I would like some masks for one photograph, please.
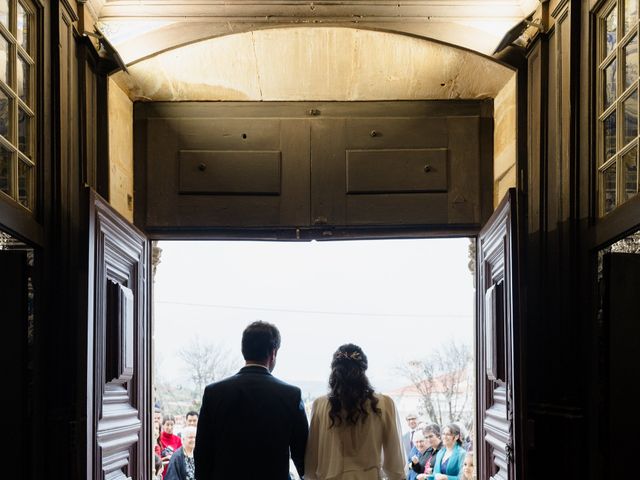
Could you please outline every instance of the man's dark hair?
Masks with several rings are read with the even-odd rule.
[[[196,411],[188,411],[185,415],[185,419],[190,416],[194,416],[199,417],[199,413]]]
[[[275,325],[261,321],[256,321],[247,326],[243,333],[241,350],[245,361],[265,361],[273,351],[279,349],[281,340],[279,331]]]

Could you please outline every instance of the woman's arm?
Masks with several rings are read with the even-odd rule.
[[[317,411],[317,399],[312,406],[311,418],[309,432],[304,460],[304,476],[305,480],[317,480],[318,456],[319,447],[320,423]]]
[[[384,401],[385,407],[382,412],[383,430],[383,437],[382,441],[383,453],[383,470],[390,480],[401,480],[405,478],[405,469],[404,452],[401,441],[402,436],[399,417],[393,401],[390,397],[380,395],[380,399]]]

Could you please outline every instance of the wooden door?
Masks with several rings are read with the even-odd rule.
[[[605,346],[605,379],[603,386],[604,407],[601,412],[600,424],[605,428],[601,436],[602,456],[608,459],[614,458],[617,447],[628,432],[636,432],[640,422],[640,416],[637,412],[637,401],[640,396],[638,381],[640,377],[640,365],[637,359],[638,341],[640,337],[640,317],[638,313],[638,299],[640,295],[640,254],[626,253],[612,253],[604,255],[603,264],[604,297],[603,310],[603,318],[606,341]],[[607,461],[605,465],[606,478],[623,478],[629,476],[629,464],[625,462]]]
[[[30,375],[28,369],[29,362],[28,353],[29,305],[28,268],[27,252],[23,250],[0,250],[0,319],[2,326],[2,357],[4,366],[3,380],[10,394],[11,407],[7,419],[7,431],[11,433],[13,448],[17,463],[24,466],[30,466],[30,450],[28,440],[31,433],[32,424],[29,391]],[[27,467],[22,473],[31,471]]]
[[[147,479],[151,471],[149,445],[151,391],[151,327],[149,319],[149,249],[146,237],[116,212],[94,192],[89,193],[89,257],[88,280],[89,289],[87,355],[87,479]]]
[[[521,390],[520,334],[518,295],[518,265],[516,191],[512,188],[505,197],[480,233],[477,247],[477,294],[478,302],[476,331],[477,387],[477,462],[480,479],[516,480],[522,476],[517,474],[517,463],[523,463],[518,457],[520,446],[522,422],[518,419],[522,412],[519,406]]]

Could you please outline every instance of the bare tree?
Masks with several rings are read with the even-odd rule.
[[[469,346],[451,341],[443,344],[423,360],[414,360],[399,368],[401,373],[410,380],[420,394],[425,414],[430,421],[442,425],[452,422],[462,422],[468,429],[471,425],[472,421],[473,378],[473,357]]]
[[[237,369],[239,362],[237,355],[232,354],[229,349],[219,344],[211,343],[202,343],[198,336],[192,338],[190,342],[178,351],[178,355],[184,364],[187,374],[191,380],[195,391],[201,394],[207,384],[214,382],[228,376]]]

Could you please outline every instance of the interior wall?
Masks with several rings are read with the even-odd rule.
[[[133,221],[133,184],[133,103],[128,96],[113,80],[109,78],[108,89],[109,144],[109,199],[112,206],[128,220]]]
[[[349,28],[315,27],[295,27],[283,29],[276,28],[208,39],[165,52],[130,66],[128,74],[121,72],[115,74],[109,90],[118,88],[118,93],[109,94],[117,105],[110,106],[110,117],[130,111],[131,101],[350,101],[409,100],[465,100],[494,98],[493,204],[497,205],[508,189],[516,185],[516,106],[517,86],[515,70],[488,57],[437,42],[392,33]],[[131,193],[125,180],[131,176],[129,167],[122,168],[122,159],[130,157],[122,151],[130,145],[130,134],[127,130],[127,140],[123,143],[112,134],[110,140],[112,177],[111,182],[112,202],[116,207]],[[130,126],[131,121],[118,121],[116,128]],[[123,90],[129,93],[130,102],[125,101]]]
[[[517,131],[516,127],[517,111],[516,104],[517,92],[516,74],[510,79],[498,93],[494,99],[494,172],[494,209],[510,188],[516,186],[516,163]]]

